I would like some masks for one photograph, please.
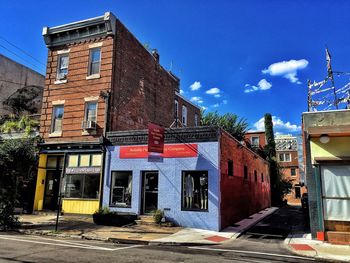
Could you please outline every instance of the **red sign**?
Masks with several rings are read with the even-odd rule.
[[[164,153],[163,153],[158,156],[165,158],[174,158],[193,157],[197,157],[198,155],[198,145],[196,144],[172,144],[170,145],[165,145],[164,148]],[[121,146],[120,149],[120,158],[122,159],[147,158],[149,157],[148,146]]]
[[[165,152],[164,151],[164,129],[157,125],[152,123],[149,123],[148,126],[148,152],[161,153]]]

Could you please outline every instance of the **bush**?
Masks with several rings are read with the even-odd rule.
[[[154,221],[156,224],[160,224],[162,221],[163,216],[164,218],[164,213],[163,211],[158,209],[159,210],[155,210],[153,213],[153,217]]]
[[[5,230],[12,229],[16,228],[20,226],[20,224],[18,220],[18,217],[14,215],[15,202],[12,197],[13,195],[8,194],[6,190],[4,189],[0,189],[0,230]]]
[[[137,219],[137,215],[135,214],[120,213],[116,212],[111,212],[108,207],[103,207],[96,211],[93,215],[93,219],[94,223],[98,225],[113,226],[122,226],[127,225],[132,223]]]

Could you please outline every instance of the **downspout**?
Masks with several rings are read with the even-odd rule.
[[[108,92],[101,92],[100,95],[105,101],[104,123],[103,135],[100,139],[100,143],[102,154],[102,156],[101,177],[99,191],[100,194],[99,199],[99,208],[102,208],[103,204],[103,192],[104,186],[103,188],[104,182],[105,163],[106,153],[106,136],[108,124],[108,112],[110,96],[110,91],[106,91]]]
[[[221,201],[222,197],[221,192],[221,165],[220,167],[221,159],[221,141],[222,137],[221,132],[222,134],[221,128],[218,128],[218,227],[219,227],[218,231],[221,231],[222,222],[221,221]]]

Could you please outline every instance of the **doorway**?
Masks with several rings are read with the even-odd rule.
[[[56,210],[57,208],[60,183],[60,179],[63,165],[63,156],[49,156],[47,162],[47,167],[45,183],[44,201],[43,205],[43,209],[46,210]]]
[[[141,214],[149,214],[153,211],[158,209],[158,181],[159,175],[158,171],[148,171],[146,172],[142,172],[142,185],[141,206]]]

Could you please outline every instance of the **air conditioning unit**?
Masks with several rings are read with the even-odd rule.
[[[96,129],[96,122],[94,121],[83,121],[83,129],[88,130],[92,130]]]

